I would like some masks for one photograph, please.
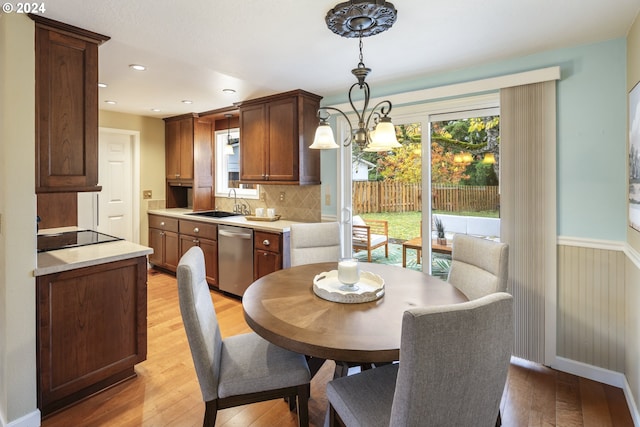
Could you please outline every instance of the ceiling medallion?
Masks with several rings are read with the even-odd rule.
[[[387,30],[395,23],[397,16],[397,11],[392,3],[381,0],[352,0],[337,5],[327,13],[325,20],[329,29],[340,36],[349,38],[362,37],[366,37],[378,34]]]

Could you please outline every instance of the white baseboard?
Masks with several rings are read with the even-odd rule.
[[[623,389],[625,394],[626,400],[635,426],[640,426],[640,414],[638,411],[637,405],[635,403],[634,396],[625,377],[625,385]]]
[[[620,388],[624,391],[625,398],[635,426],[640,426],[640,416],[632,391],[624,374],[565,358],[557,356],[551,368],[616,387]]]
[[[555,362],[551,367],[557,370],[603,383],[620,388],[624,388],[626,380],[624,374],[606,369],[587,364],[582,362],[576,361],[558,356],[555,357]]]
[[[39,427],[41,424],[41,412],[37,409],[30,413],[25,415],[20,418],[7,424],[3,416],[0,420],[0,426],[5,427]]]

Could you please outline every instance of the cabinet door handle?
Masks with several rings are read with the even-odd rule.
[[[165,226],[165,222],[164,221],[160,223],[160,226],[164,227]]]
[[[196,226],[193,230],[194,233],[199,233],[199,228],[197,227]]]
[[[267,252],[263,252],[263,256],[266,257],[268,256],[268,253]]]
[[[158,233],[161,235],[159,236],[163,236],[166,234],[163,232]]]
[[[197,239],[193,239],[195,240],[192,240],[193,243],[197,245],[199,245],[199,240]]]
[[[181,175],[176,173],[175,176],[175,178],[179,178],[180,176]]]
[[[264,242],[262,242],[264,246],[270,246],[270,241],[266,239],[264,240],[262,241]]]

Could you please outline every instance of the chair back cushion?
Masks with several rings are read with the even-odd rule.
[[[177,269],[177,275],[179,302],[180,309],[194,364],[204,401],[209,401],[218,398],[218,383],[220,367],[222,340],[217,319],[205,275],[205,262],[202,250],[197,246],[189,249],[180,259]]]
[[[338,222],[328,222],[324,223],[297,223],[290,226],[291,266],[323,262],[337,262],[340,256],[340,231]]]
[[[444,306],[412,309],[403,314],[399,369],[391,412],[390,426],[493,426],[496,421],[509,367],[514,337],[512,296],[506,293],[496,293],[464,303]]]
[[[455,234],[452,243],[452,262],[449,274],[448,281],[459,289],[470,299],[475,299],[494,292],[503,292],[507,291],[508,275],[508,244],[462,234]]]

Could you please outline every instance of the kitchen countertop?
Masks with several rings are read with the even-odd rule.
[[[166,209],[161,209],[149,210],[147,213],[152,214],[168,216],[183,219],[193,220],[203,222],[236,226],[251,228],[255,230],[281,233],[290,231],[290,225],[299,222],[286,220],[268,221],[250,221],[244,216],[240,215],[221,218],[207,217],[187,214],[193,213],[193,209],[181,208],[168,208]]]
[[[39,276],[117,261],[127,259],[143,256],[153,253],[153,249],[148,247],[123,240],[118,241],[101,243],[78,247],[41,252],[37,254],[37,266],[34,272],[34,276]],[[52,229],[42,230],[38,234],[58,233],[68,231],[82,230],[82,228],[74,227],[64,227]]]

